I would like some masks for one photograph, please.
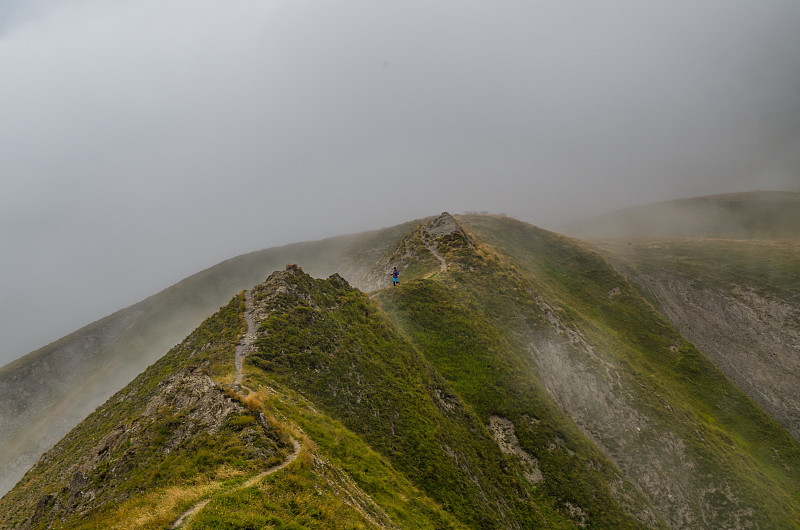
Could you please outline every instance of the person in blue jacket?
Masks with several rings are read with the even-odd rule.
[[[392,273],[391,272],[393,282],[393,286],[399,283],[399,272],[396,267],[394,267]]]

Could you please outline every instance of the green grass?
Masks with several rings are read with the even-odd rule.
[[[386,261],[392,267],[396,265],[401,274],[400,279],[403,282],[432,275],[440,269],[440,262],[429,251],[424,245],[421,234],[422,224],[418,224],[409,234],[399,240],[398,244],[388,253]],[[376,272],[386,274],[388,279],[388,271],[381,270]]]
[[[32,526],[165,528],[184,510],[202,498],[210,501],[185,527],[192,528],[362,528],[393,524],[401,528],[638,528],[644,525],[630,514],[651,517],[657,503],[599,449],[552,398],[529,347],[536,342],[563,345],[561,361],[614,372],[619,392],[652,429],[641,435],[652,443],[671,436],[683,442],[698,493],[703,482],[729,485],[738,505],[753,507],[748,521],[765,528],[789,528],[800,519],[800,451],[797,442],[741,393],[665,320],[601,255],[582,244],[505,218],[462,217],[473,241],[457,231],[438,241],[449,267],[444,274],[419,239],[419,227],[408,226],[382,247],[385,258],[411,257],[401,286],[366,295],[335,277],[318,281],[292,267],[285,274],[285,292],[256,288],[255,299],[271,311],[260,327],[257,351],[247,358],[245,384],[256,392],[241,398],[232,388],[234,349],[245,330],[243,294],[239,295],[65,437],[0,504],[0,525],[20,524],[34,513],[42,494],[50,494]],[[222,386],[212,394],[233,408],[217,431],[197,432],[177,443],[175,435],[192,423],[192,408],[163,405],[154,414],[143,414],[180,374],[206,374]],[[534,458],[544,480],[528,482],[522,459],[501,452],[486,425],[494,414],[512,422],[521,448]],[[764,271],[747,260],[761,248],[754,245],[720,269],[716,279],[725,282]],[[678,270],[688,262],[694,273],[711,273],[712,265],[693,248],[672,247]],[[794,286],[790,268],[796,249],[787,243],[767,284]],[[290,465],[249,485],[249,480],[287,457],[290,436],[303,442],[300,456]],[[84,479],[81,491],[94,491],[85,516],[77,514],[69,484]],[[97,456],[99,443],[117,429],[137,435]],[[591,355],[567,339],[565,329],[574,330],[591,348]],[[729,500],[719,492],[705,495],[724,510]],[[614,437],[604,439],[606,453],[613,453]],[[652,515],[651,526],[664,527],[664,518]]]
[[[408,478],[393,467],[388,458],[373,450],[362,438],[322,411],[297,392],[284,387],[274,376],[253,367],[246,381],[250,386],[261,389],[260,394],[268,395],[263,402],[284,422],[297,426],[302,435],[305,449],[296,463],[269,480],[269,489],[288,500],[283,492],[282,477],[289,473],[295,475],[295,479],[308,485],[305,492],[300,491],[300,503],[307,503],[311,512],[325,514],[339,511],[338,506],[349,493],[356,496],[377,521],[389,521],[402,528],[464,528],[461,524],[421,491]],[[337,520],[330,527],[361,527],[364,517],[342,506],[344,513],[336,513]],[[326,527],[327,518],[304,523],[311,527]],[[306,509],[301,509],[299,516],[306,517]],[[295,515],[286,515],[287,520],[294,520]]]
[[[410,478],[416,485],[461,521],[473,527],[506,526],[512,519],[527,527],[542,524],[543,520],[526,487],[500,465],[503,457],[479,420],[470,409],[462,405],[448,386],[435,372],[423,356],[400,334],[386,317],[364,294],[346,287],[333,280],[315,280],[302,274],[294,278],[316,307],[297,297],[293,308],[286,298],[276,301],[277,310],[261,325],[264,335],[250,361],[255,367],[274,374],[277,380],[286,386],[303,389],[304,394],[389,459],[393,466]],[[442,406],[437,395],[452,396],[452,410]],[[448,446],[457,456],[453,459],[447,451]]]
[[[50,502],[67,508],[66,519],[60,523],[67,527],[82,520],[75,514],[70,515],[70,509],[85,510],[89,508],[102,520],[104,511],[113,511],[118,504],[147,492],[179,485],[197,484],[217,480],[219,469],[232,469],[242,473],[252,473],[283,460],[288,441],[279,429],[266,430],[245,413],[233,414],[217,432],[202,431],[165,450],[165,445],[175,440],[175,433],[187,425],[189,410],[162,405],[155,415],[144,416],[146,408],[167,379],[177,374],[202,373],[224,375],[230,373],[235,346],[244,330],[245,325],[241,311],[243,298],[240,294],[208,320],[179,345],[148,369],[75,428],[34,467],[4,500],[19,506],[38,501],[42,494],[51,494]],[[47,527],[58,512],[45,511],[32,527]],[[219,398],[244,407],[236,395],[217,390]],[[79,492],[92,491],[92,497],[88,500],[72,491],[69,486],[80,479]],[[175,379],[176,390],[182,379]],[[93,458],[97,461],[94,465],[88,464]]]
[[[484,241],[489,241],[542,295],[564,309],[564,318],[584,332],[588,340],[623,370],[630,389],[642,388],[637,398],[647,416],[656,418],[664,431],[676,434],[687,443],[687,449],[700,467],[696,476],[709,475],[733,485],[741,499],[755,510],[754,519],[766,527],[786,527],[789,521],[800,521],[800,480],[793,470],[800,468],[800,445],[781,427],[759,408],[689,343],[681,339],[677,331],[599,254],[572,240],[510,220],[471,217],[464,219],[465,224]],[[723,275],[742,266],[732,259],[732,264],[719,267]],[[671,413],[665,414],[661,400],[668,404]],[[609,296],[613,288],[619,288],[619,295]]]
[[[781,191],[758,191],[754,192],[735,193],[670,201],[630,208],[595,217],[563,228],[568,234],[592,238],[624,238],[716,237],[742,239],[800,239],[800,193]]]
[[[609,481],[622,480],[619,472],[554,404],[541,384],[532,376],[535,372],[526,354],[508,340],[502,330],[526,324],[525,319],[534,318],[530,307],[526,316],[518,308],[529,299],[526,288],[509,269],[503,269],[494,255],[470,251],[456,235],[451,242],[453,250],[448,255],[453,272],[439,281],[427,280],[411,282],[397,289],[384,291],[377,300],[414,340],[437,370],[478,414],[483,423],[487,423],[490,415],[500,415],[514,423],[521,446],[538,461],[545,480],[537,487],[536,494],[551,516],[557,513],[563,515],[567,505],[580,506],[592,526],[621,528],[636,527],[641,525],[624,512],[608,486]],[[633,493],[631,486],[626,485],[640,507],[647,502]]]
[[[602,241],[596,243],[609,253],[609,259],[647,274],[669,274],[690,279],[697,288],[729,289],[735,286],[745,286],[755,289],[760,295],[774,296],[800,304],[800,276],[797,272],[800,265],[800,244],[796,241],[770,241],[711,239],[660,239],[658,240]]]

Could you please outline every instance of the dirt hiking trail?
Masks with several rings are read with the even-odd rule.
[[[253,305],[252,290],[246,290],[245,295],[245,308],[244,315],[247,326],[246,332],[240,340],[235,349],[236,385],[248,392],[252,391],[242,384],[243,378],[243,367],[244,359],[255,350],[255,344],[257,337],[257,327],[253,311]],[[253,486],[265,477],[282,469],[294,462],[300,452],[301,446],[297,440],[292,437],[293,452],[282,462],[252,477],[236,487],[217,493],[232,493]],[[196,503],[181,514],[172,524],[169,528],[176,529],[189,522],[193,516],[200,512],[213,498],[207,498]]]
[[[245,291],[245,308],[244,315],[247,326],[247,330],[236,347],[235,352],[236,380],[236,384],[241,385],[243,378],[243,364],[245,357],[255,350],[255,343],[257,339],[257,327],[252,309],[253,309],[252,289]]]
[[[236,487],[220,492],[227,494],[236,492],[254,486],[265,477],[286,467],[296,460],[301,448],[300,443],[292,437],[293,451],[285,461],[270,468],[249,479]],[[172,524],[169,528],[176,529],[182,525],[189,522],[193,516],[200,512],[212,499],[208,498],[201,501],[195,504],[180,515]]]

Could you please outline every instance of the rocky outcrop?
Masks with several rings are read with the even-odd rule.
[[[278,454],[274,444],[256,443],[271,427],[263,413],[248,410],[233,393],[220,386],[200,369],[183,368],[177,371],[159,383],[140,416],[130,422],[111,429],[89,450],[83,453],[72,466],[61,473],[63,478],[53,477],[54,484],[64,480],[65,486],[58,493],[43,495],[36,504],[36,510],[21,528],[34,528],[67,519],[77,514],[87,514],[111,503],[119,503],[129,498],[136,488],[122,487],[139,469],[150,469],[153,473],[163,459],[182,452],[194,452],[196,440],[211,440],[222,430],[238,425],[242,418],[255,420],[246,424],[249,432],[239,431],[248,447],[248,456],[266,463],[275,460]],[[237,442],[232,436],[226,445],[230,446]]]
[[[87,456],[65,473],[69,476],[66,490],[60,495],[51,495],[41,499],[37,511],[24,528],[33,528],[41,522],[49,519],[47,511],[58,513],[60,518],[68,514],[88,512],[95,508],[100,489],[112,489],[120,477],[129,472],[136,463],[136,459],[132,458],[146,440],[151,427],[160,415],[169,411],[186,410],[188,420],[171,433],[165,447],[174,450],[187,438],[203,428],[218,428],[220,420],[236,409],[236,405],[204,374],[181,371],[161,384],[156,395],[152,398],[140,420],[116,427],[107,434],[89,451]]]
[[[519,458],[525,478],[532,483],[537,483],[543,481],[543,476],[535,459],[524,450],[520,445],[515,432],[514,424],[509,419],[494,415],[489,418],[488,429],[497,443],[502,453],[508,455],[512,455]]]

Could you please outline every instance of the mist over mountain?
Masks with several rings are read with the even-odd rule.
[[[699,260],[703,254],[667,254],[636,260],[611,246],[596,247],[502,216],[442,214],[385,230],[262,251],[230,260],[187,280],[141,304],[130,328],[154,329],[215,301],[226,290],[257,275],[268,279],[237,294],[194,331],[72,430],[0,501],[3,526],[27,528],[104,526],[141,527],[292,524],[313,527],[584,527],[791,527],[800,517],[800,484],[792,471],[800,462],[800,444],[780,413],[746,394],[775,395],[787,411],[796,407],[774,381],[792,385],[788,375],[753,380],[748,388],[729,373],[726,361],[744,371],[787,367],[790,359],[778,356],[758,369],[729,345],[713,349],[705,339],[725,331],[711,318],[700,335],[684,332],[684,323],[642,279],[663,258],[662,274],[673,274],[672,255]],[[779,293],[797,293],[791,279],[775,266],[772,279],[749,275],[734,261],[717,275],[699,265],[682,268],[683,275],[723,292],[734,278],[753,311],[772,310],[752,297],[792,303]],[[65,345],[84,337],[124,337],[124,318],[111,316],[106,327],[78,331]],[[344,272],[316,280],[294,264],[270,274],[262,269],[291,256],[325,276],[332,265]],[[17,370],[45,358],[52,367],[70,348],[35,354],[11,366]],[[97,354],[132,370],[144,359],[124,358],[126,348]],[[393,263],[402,270],[400,286],[391,286],[388,271]],[[748,324],[756,331],[774,323],[757,319]],[[780,330],[791,348],[792,327]],[[770,257],[777,260],[786,249],[782,243]]]
[[[592,238],[592,242],[604,250],[611,261],[663,312],[685,337],[695,344],[753,399],[786,427],[796,438],[800,438],[800,404],[796,390],[800,385],[800,284],[800,193],[764,191],[703,197],[662,203],[615,212],[566,227],[566,232]]]
[[[794,528],[800,525],[800,147],[800,3],[789,0],[463,2],[317,2],[177,0],[6,0],[0,6],[0,438],[0,527],[23,528],[310,528]],[[396,265],[402,274],[396,287],[387,273]]]
[[[560,231],[575,237],[594,239],[633,239],[690,237],[701,238],[716,238],[742,240],[751,239],[769,240],[776,239],[800,239],[800,193],[780,191],[757,191],[741,193],[716,195],[664,202],[629,208],[586,219],[560,227]]]
[[[92,410],[180,341],[210,313],[228,300],[231,294],[253,285],[269,273],[292,262],[305,263],[309,272],[323,276],[342,270],[355,284],[367,289],[375,287],[364,275],[374,262],[413,222],[387,229],[309,243],[303,243],[274,248],[235,257],[194,275],[157,294],[81,329],[0,369],[0,398],[4,405],[0,410],[0,491],[9,490],[32,463]]]
[[[243,252],[399,224],[440,210],[501,212],[550,230],[577,219],[637,204],[756,189],[800,191],[800,60],[800,4],[791,0],[609,1],[598,4],[574,1],[509,2],[439,1],[317,3],[270,0],[223,3],[211,0],[4,0],[0,8],[0,117],[0,164],[3,192],[0,197],[0,363],[5,364],[220,261]]]

